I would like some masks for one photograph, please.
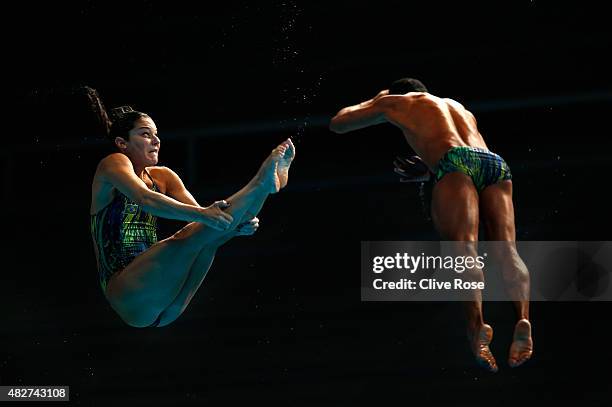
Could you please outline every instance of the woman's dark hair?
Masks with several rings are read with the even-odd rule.
[[[111,109],[109,113],[105,108],[98,93],[95,89],[86,86],[82,88],[87,97],[91,109],[94,113],[99,126],[107,137],[113,142],[116,137],[121,137],[127,140],[129,136],[129,131],[133,128],[136,121],[141,118],[150,117],[145,113],[136,111],[129,106],[123,106]]]
[[[411,92],[429,92],[425,86],[422,82],[417,79],[411,78],[403,78],[397,80],[393,82],[389,88],[389,94],[394,95],[400,95],[405,94]]]

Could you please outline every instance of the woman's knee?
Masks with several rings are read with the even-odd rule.
[[[115,310],[122,320],[128,325],[132,327],[139,328],[144,328],[149,327],[155,323],[159,316],[159,312],[155,310],[146,310],[146,309],[126,311],[115,308]]]
[[[141,298],[137,295],[128,295],[125,293],[117,292],[117,290],[107,290],[106,297],[110,305],[113,309],[126,324],[133,327],[142,328],[147,327],[153,324],[162,311],[162,308],[150,304],[144,304]]]

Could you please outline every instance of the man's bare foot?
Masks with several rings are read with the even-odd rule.
[[[279,161],[277,167],[277,176],[279,180],[280,184],[280,188],[283,188],[287,185],[289,168],[292,162],[295,157],[295,147],[292,142],[290,138],[282,144],[286,149],[283,155]]]
[[[520,319],[515,326],[512,344],[510,348],[508,362],[511,367],[517,367],[519,366],[531,358],[533,350],[533,341],[531,335],[531,323],[526,319]]]
[[[472,349],[476,358],[477,363],[482,367],[491,372],[498,372],[498,367],[496,361],[489,347],[490,342],[492,341],[493,333],[491,326],[487,324],[483,324],[479,331],[474,336],[472,340]]]

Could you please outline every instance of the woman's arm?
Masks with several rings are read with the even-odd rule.
[[[168,167],[156,167],[162,175],[166,188],[166,194],[180,202],[196,206],[200,206],[193,196],[187,189],[178,174]],[[259,226],[259,220],[256,216],[238,225],[236,229],[236,235],[253,235]]]
[[[155,167],[155,171],[159,171],[164,182],[166,189],[165,194],[178,201],[187,204],[195,206],[200,206],[199,204],[193,196],[187,189],[178,174],[168,167]]]
[[[142,180],[136,176],[131,162],[128,157],[120,153],[114,153],[102,160],[98,167],[98,175],[101,181],[108,183],[152,214],[159,217],[190,222],[192,221],[204,223],[218,230],[226,230],[233,220],[231,216],[215,206],[208,208],[199,207],[195,201],[195,205],[181,202],[163,194],[148,189]]]

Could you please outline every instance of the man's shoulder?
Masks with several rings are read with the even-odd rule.
[[[419,92],[411,92],[406,94],[394,95],[386,95],[380,98],[376,101],[377,105],[384,108],[390,107],[391,108],[395,108],[399,106],[405,107],[409,105],[413,104],[423,98],[423,93]]]
[[[475,119],[475,117],[473,113],[467,109],[464,105],[457,101],[453,99],[448,98],[444,98],[443,100],[446,104],[463,114],[467,115],[472,118]]]
[[[398,95],[388,95],[381,99],[381,104],[384,109],[390,111],[399,111],[404,113],[410,111],[414,108],[417,108],[421,106],[431,105],[433,103],[440,103],[441,99],[425,92],[409,92],[409,93]]]
[[[441,100],[445,103],[457,109],[461,109],[467,111],[468,111],[463,104],[456,100],[449,98],[442,98]]]
[[[417,104],[421,104],[435,102],[437,102],[441,99],[429,93],[425,92],[410,92],[402,95],[390,95],[396,103],[416,105]]]

